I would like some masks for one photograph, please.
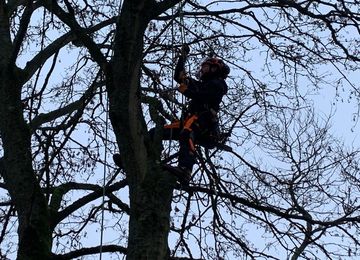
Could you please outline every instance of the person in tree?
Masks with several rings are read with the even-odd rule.
[[[217,116],[223,96],[227,93],[228,87],[225,81],[231,69],[221,59],[213,57],[209,57],[203,60],[200,65],[197,74],[197,80],[188,76],[185,70],[185,64],[187,56],[190,50],[188,46],[184,45],[175,68],[174,79],[179,84],[178,91],[182,93],[189,100],[188,104],[182,114],[181,119],[164,126],[162,133],[162,140],[178,140],[180,147],[178,161],[178,167],[173,167],[169,165],[164,165],[164,168],[176,174],[176,175],[182,183],[186,184],[190,181],[193,166],[196,162],[195,155],[195,145],[198,144],[208,148],[213,148],[217,141],[219,133],[219,128]],[[114,154],[113,158],[116,165],[121,166],[121,159],[120,154]],[[150,136],[154,136],[154,129],[149,129]]]
[[[223,96],[227,93],[228,87],[225,81],[230,71],[229,66],[224,63],[221,59],[213,57],[205,58],[201,63],[195,79],[188,76],[185,70],[185,64],[187,55],[190,51],[188,46],[184,45],[181,50],[181,55],[179,56],[177,64],[175,68],[174,79],[179,84],[178,91],[182,93],[189,101],[186,108],[182,113],[182,119],[164,126],[163,137],[164,140],[174,139],[179,141],[180,148],[178,162],[178,167],[173,168],[180,180],[186,183],[190,181],[193,166],[195,163],[195,145],[198,144],[208,148],[213,148],[218,139],[219,131],[218,118],[217,116]]]

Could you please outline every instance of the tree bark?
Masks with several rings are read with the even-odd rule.
[[[51,251],[51,233],[49,224],[47,203],[42,193],[37,179],[32,167],[31,142],[31,137],[30,130],[23,117],[20,92],[21,88],[17,83],[15,71],[5,69],[1,74],[0,87],[0,131],[4,149],[4,155],[3,159],[4,165],[3,177],[6,185],[16,209],[18,216],[18,233],[19,239],[18,260],[25,259],[29,260],[34,259],[49,259]]]
[[[170,219],[171,201],[175,179],[162,171],[158,162],[160,157],[160,145],[155,145],[148,135],[147,129],[141,108],[140,93],[140,71],[143,55],[143,36],[147,25],[150,20],[149,13],[149,8],[154,6],[154,2],[146,0],[138,0],[134,1],[125,1],[119,20],[115,42],[113,59],[107,71],[107,86],[110,104],[110,117],[120,150],[129,185],[130,199],[130,214],[127,259],[131,260],[152,259],[169,259],[169,253],[167,241],[170,227]]]
[[[51,233],[49,224],[47,203],[42,193],[37,179],[32,167],[31,140],[31,135],[30,130],[23,116],[23,109],[21,99],[21,72],[15,65],[12,57],[16,51],[11,41],[9,29],[9,20],[4,2],[0,0],[0,45],[2,49],[0,57],[0,133],[2,141],[4,155],[2,161],[3,168],[1,173],[17,212],[18,218],[18,236],[19,242],[17,259],[21,260],[44,259],[50,259],[51,247]]]

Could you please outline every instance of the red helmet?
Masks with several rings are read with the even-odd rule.
[[[201,64],[199,74],[199,78],[202,79],[205,77],[220,77],[224,79],[227,77],[230,71],[230,70],[229,66],[224,63],[223,60],[222,60],[218,58],[206,58]],[[206,72],[203,71],[203,67],[205,66],[207,65],[209,66],[209,70]]]

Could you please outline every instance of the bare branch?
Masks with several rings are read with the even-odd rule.
[[[55,227],[58,223],[68,216],[73,212],[90,202],[101,197],[103,193],[103,188],[99,186],[93,185],[79,185],[75,183],[71,183],[69,184],[65,184],[55,189],[57,194],[56,195],[56,199],[54,199],[52,203],[53,214],[52,222],[51,226]],[[84,187],[91,188],[93,192],[79,199],[68,206],[64,209],[56,213],[54,210],[60,206],[58,202],[60,202],[62,197],[69,191],[73,189],[83,189]],[[123,180],[106,187],[105,188],[106,194],[111,193],[127,186],[127,180]]]
[[[87,31],[78,24],[75,18],[71,13],[67,13],[59,6],[55,0],[44,0],[43,3],[46,8],[51,12],[58,16],[60,20],[61,20],[67,25],[71,28],[72,32],[76,34],[77,36],[83,43],[88,49],[90,53],[97,63],[98,63],[102,70],[105,70],[107,66],[107,61],[105,56],[101,52],[97,45],[89,35]]]
[[[56,255],[54,254],[52,255],[52,259],[57,260],[70,260],[79,257],[98,253],[103,252],[103,253],[110,252],[116,253],[117,252],[123,254],[127,254],[127,249],[121,246],[115,245],[104,245],[102,246],[92,247],[79,249],[79,250],[72,251],[68,253],[60,255]]]
[[[30,20],[31,17],[34,10],[33,1],[27,1],[26,7],[20,21],[19,29],[16,35],[14,40],[12,53],[9,62],[11,65],[15,64],[18,55],[23,41],[27,31]]]
[[[76,39],[78,39],[78,35],[74,32],[70,31],[57,39],[50,44],[44,49],[37,54],[31,61],[27,62],[26,66],[23,70],[23,80],[22,78],[23,83],[29,80],[38,69],[46,62],[48,58],[52,56],[67,44]],[[103,28],[116,22],[116,17],[113,17],[98,24],[90,28],[84,29],[85,33],[91,34],[92,33],[102,29]]]

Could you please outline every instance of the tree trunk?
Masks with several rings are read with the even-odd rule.
[[[21,99],[21,88],[15,79],[19,78],[16,71],[4,69],[1,74],[0,87],[0,131],[4,149],[4,154],[3,163],[4,167],[3,176],[5,183],[16,209],[18,216],[18,232],[19,240],[18,259],[49,259],[51,251],[51,234],[49,224],[49,216],[46,201],[42,193],[37,179],[32,167],[31,142],[31,135],[30,130],[23,117],[23,113]]]
[[[153,145],[153,141],[149,139],[145,122],[141,108],[140,93],[140,72],[143,54],[143,36],[149,20],[147,7],[153,1],[137,0],[135,1],[125,1],[118,25],[113,58],[107,74],[107,88],[109,93],[110,107],[110,117],[120,150],[129,185],[130,199],[130,213],[128,250],[127,259],[131,260],[152,259],[167,259],[169,255],[167,242],[170,225],[170,215],[173,186],[175,181],[173,177],[162,172],[161,167],[158,162],[160,157],[159,145]]]
[[[22,85],[20,82],[21,72],[15,65],[15,59],[16,52],[11,41],[9,29],[10,27],[4,1],[0,1],[0,44],[1,48],[0,57],[0,134],[2,141],[4,155],[2,161],[3,170],[1,170],[2,176],[18,215],[18,237],[19,241],[18,250],[18,260],[24,259],[28,260],[37,259],[50,259],[51,247],[51,235],[49,223],[49,215],[46,201],[41,191],[41,189],[32,167],[31,140],[31,132],[23,117],[23,110],[21,98],[21,93]]]

